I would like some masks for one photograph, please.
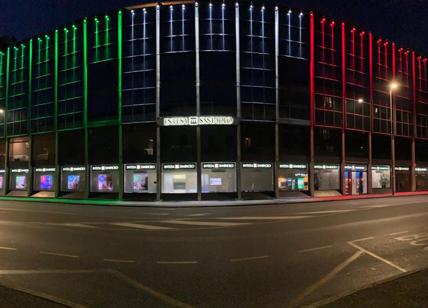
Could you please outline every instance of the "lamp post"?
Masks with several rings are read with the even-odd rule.
[[[390,120],[391,126],[390,124],[391,142],[391,189],[392,193],[394,196],[396,189],[395,165],[395,139],[396,127],[394,119],[393,100],[393,92],[397,90],[399,88],[399,84],[396,81],[392,81],[389,85],[390,107]]]

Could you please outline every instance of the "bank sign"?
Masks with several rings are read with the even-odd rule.
[[[209,125],[230,125],[234,124],[234,118],[231,116],[190,116],[188,117],[168,117],[162,118],[161,122],[163,126],[188,126]]]

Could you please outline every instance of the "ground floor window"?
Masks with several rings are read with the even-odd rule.
[[[308,170],[306,164],[288,164],[282,163],[279,165],[278,178],[278,188],[280,192],[305,191],[309,190]]]
[[[241,177],[242,179],[241,188],[243,192],[268,192],[273,191],[273,172],[272,163],[242,163]]]
[[[156,164],[151,163],[147,164],[140,163],[142,164],[126,164],[124,170],[124,193],[156,193],[157,189],[157,177]]]
[[[201,189],[202,193],[223,193],[236,192],[236,168],[235,163],[221,162],[215,163],[211,163],[207,162],[202,164],[201,175]]]
[[[416,176],[416,189],[419,190],[428,190],[428,168],[426,167],[417,167],[415,168]]]
[[[374,192],[379,191],[377,192],[384,190],[389,190],[391,187],[391,175],[390,166],[386,165],[373,165],[372,168],[372,187]]]
[[[344,174],[345,186],[345,194],[355,195],[362,194],[367,194],[367,166],[363,165],[346,165]]]
[[[90,188],[91,186],[90,192],[97,193],[117,193],[119,190],[119,165],[92,165],[91,167]]]
[[[314,166],[315,170],[314,175],[314,184],[315,190],[340,190],[340,165],[322,164],[318,164]]]
[[[169,194],[176,194],[197,193],[197,178],[196,163],[173,163],[169,164],[162,164],[162,193]]]

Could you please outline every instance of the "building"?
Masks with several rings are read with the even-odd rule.
[[[80,20],[4,49],[0,54],[0,185],[2,195],[69,198],[110,198],[128,200],[224,199],[278,197],[303,194],[316,195],[362,194],[428,190],[428,97],[427,58],[355,26],[312,13],[292,10],[286,7],[245,2],[186,2],[147,3]]]

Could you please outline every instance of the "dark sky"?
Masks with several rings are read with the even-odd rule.
[[[374,35],[393,40],[401,47],[409,47],[428,56],[428,0],[343,0],[339,1],[331,0],[284,0],[284,2],[294,8],[301,8],[305,10],[313,9],[317,13],[332,17],[339,21],[343,21],[362,26],[362,30],[371,31]],[[18,39],[24,39],[46,31],[79,18],[92,15],[131,4],[141,3],[145,1],[127,0],[0,0],[0,34],[6,34],[14,36]]]

